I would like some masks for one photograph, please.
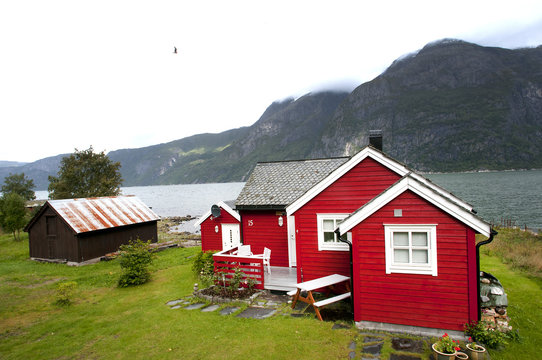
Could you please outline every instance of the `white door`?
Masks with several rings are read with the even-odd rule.
[[[288,237],[289,257],[289,261],[290,267],[295,267],[296,265],[296,244],[295,223],[295,217],[293,216],[288,216]]]
[[[227,250],[231,249],[240,245],[240,229],[239,224],[222,224],[222,236],[223,250]]]

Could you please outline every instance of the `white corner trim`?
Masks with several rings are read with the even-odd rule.
[[[221,201],[216,204],[218,206],[227,212],[238,221],[242,221],[239,213],[235,211],[223,201]],[[210,210],[207,212],[201,217],[198,220],[194,225],[195,228],[199,227],[210,215],[211,217],[211,212]]]

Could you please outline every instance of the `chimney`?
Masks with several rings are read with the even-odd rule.
[[[381,151],[383,151],[382,134],[382,130],[369,130],[369,145],[370,145],[377,149]]]

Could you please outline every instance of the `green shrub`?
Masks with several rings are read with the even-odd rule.
[[[144,242],[139,239],[132,241],[127,245],[121,245],[119,249],[121,250],[120,263],[121,268],[123,271],[118,282],[118,287],[125,287],[143,284],[150,280],[150,275],[149,267],[153,261],[153,256],[149,249],[150,241]]]
[[[192,268],[193,273],[198,277],[202,279],[213,275],[214,271],[214,265],[213,254],[217,252],[210,251],[206,252],[200,251],[196,256],[193,263]]]
[[[63,282],[58,284],[56,292],[56,299],[55,304],[59,305],[66,306],[71,304],[73,295],[74,295],[77,284],[75,281],[69,281]]]
[[[494,328],[490,323],[482,321],[477,322],[473,322],[466,325],[465,328],[466,333],[472,337],[476,341],[485,345],[489,348],[496,349],[503,346],[506,346],[510,340],[516,341],[519,340],[519,336],[517,332],[513,331],[504,332]]]

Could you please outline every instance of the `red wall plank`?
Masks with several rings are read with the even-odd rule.
[[[297,266],[302,270],[298,272],[298,281],[306,281],[331,274],[336,273],[350,276],[349,251],[318,251],[317,214],[350,214],[379,194],[398,180],[400,176],[371,158],[366,158],[355,167],[332,184],[294,213],[296,221],[296,240]]]
[[[289,267],[288,248],[287,223],[287,216],[275,211],[241,211],[243,240],[244,244],[251,245],[251,251],[255,254],[263,254],[264,247],[270,248],[271,252],[270,262],[271,266]],[[283,219],[283,225],[280,227],[278,219],[281,215]]]

